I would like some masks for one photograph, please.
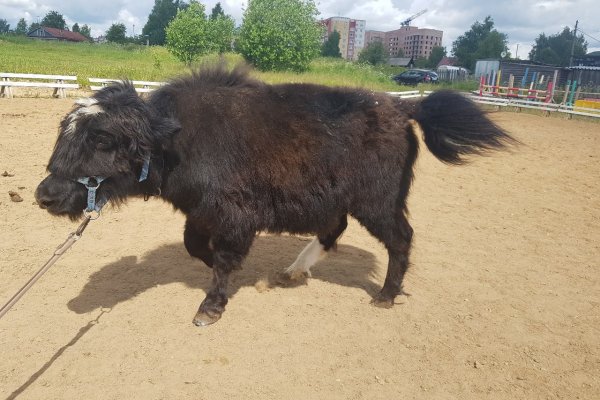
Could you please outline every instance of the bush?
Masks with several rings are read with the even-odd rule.
[[[244,18],[237,43],[237,49],[247,61],[251,63],[258,69],[264,71],[276,71],[289,70],[299,72],[306,71],[311,61],[319,55],[322,29],[316,19],[318,12],[314,0],[252,0],[244,14]]]

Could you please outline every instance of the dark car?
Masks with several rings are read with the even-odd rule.
[[[438,75],[434,72],[429,70],[417,69],[412,69],[401,73],[392,77],[393,80],[400,84],[415,85],[419,83],[438,83]]]

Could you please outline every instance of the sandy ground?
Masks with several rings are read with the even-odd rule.
[[[481,158],[462,168],[443,165],[422,147],[409,204],[415,235],[411,269],[404,283],[408,296],[399,297],[396,306],[388,311],[368,305],[383,281],[388,256],[381,245],[353,220],[337,251],[313,268],[313,278],[303,287],[259,289],[262,281],[291,263],[310,237],[259,236],[242,270],[234,274],[228,310],[217,324],[203,329],[190,323],[211,281],[210,269],[188,256],[182,245],[183,217],[159,200],[135,200],[119,210],[108,210],[90,225],[82,237],[0,322],[0,397],[11,399],[570,399],[600,399],[600,124],[514,113],[496,113],[491,117],[524,143],[517,151]],[[77,224],[52,217],[34,204],[33,191],[43,177],[61,117],[71,108],[72,99],[17,98],[0,100],[0,171],[15,176],[0,176],[0,301],[2,305],[41,267]],[[17,191],[24,201],[12,202],[7,192]]]

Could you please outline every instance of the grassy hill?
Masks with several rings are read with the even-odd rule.
[[[173,76],[186,73],[188,69],[163,47],[153,46],[77,43],[41,41],[20,37],[0,36],[0,72],[72,75],[78,76],[78,83],[84,87],[89,86],[88,77],[104,78],[127,78],[133,80],[163,81]],[[271,83],[296,82],[308,82],[334,86],[349,86],[366,88],[379,91],[392,91],[409,90],[410,88],[399,86],[390,80],[391,75],[401,72],[400,69],[389,67],[373,67],[345,61],[340,59],[320,58],[312,62],[309,72],[300,74],[289,72],[274,72],[264,73],[254,71],[256,78]],[[226,58],[231,63],[243,62],[238,54],[227,54]],[[216,54],[202,58],[199,62],[217,58]]]

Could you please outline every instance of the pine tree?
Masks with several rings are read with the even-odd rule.
[[[321,55],[325,57],[330,57],[341,58],[342,56],[339,48],[340,36],[339,32],[334,30],[323,44],[321,51]]]

